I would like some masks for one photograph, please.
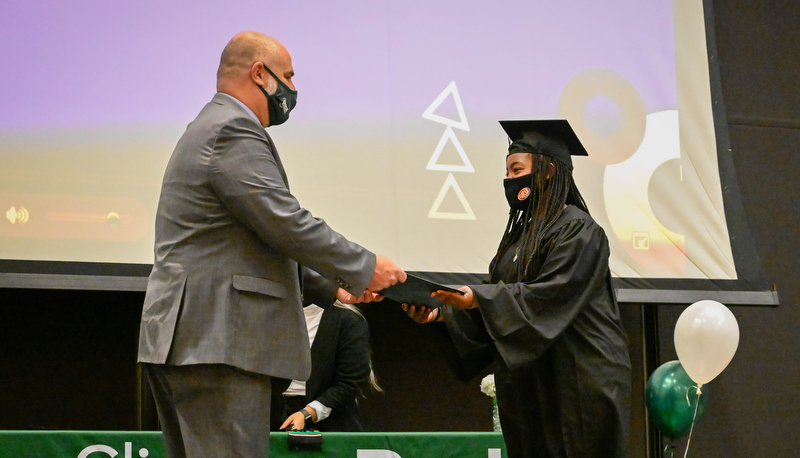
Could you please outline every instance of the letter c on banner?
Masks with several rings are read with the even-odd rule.
[[[403,458],[395,452],[389,450],[379,449],[357,449],[357,458]]]
[[[114,457],[118,455],[118,452],[114,449],[106,445],[90,445],[83,449],[80,453],[77,458],[87,458],[91,454],[95,452],[101,452],[105,453],[110,457]]]

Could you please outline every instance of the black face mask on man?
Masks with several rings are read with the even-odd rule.
[[[532,193],[531,185],[532,181],[532,173],[512,178],[504,179],[504,185],[506,198],[511,209],[516,210],[523,211],[527,209],[529,205],[530,197]]]
[[[264,68],[278,83],[278,87],[272,95],[268,94],[264,87],[259,85],[259,87],[266,97],[268,102],[269,121],[269,125],[279,125],[288,120],[290,111],[295,107],[297,100],[297,91],[292,90],[279,78],[262,62]]]

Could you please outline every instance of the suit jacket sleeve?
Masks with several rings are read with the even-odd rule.
[[[276,152],[271,149],[265,132],[249,117],[234,118],[219,130],[210,159],[211,171],[210,182],[217,194],[236,219],[253,231],[264,241],[287,256],[312,269],[355,295],[361,295],[372,277],[376,260],[375,255],[359,245],[349,241],[301,206],[289,190],[285,175]]]

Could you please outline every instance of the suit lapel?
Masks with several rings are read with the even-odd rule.
[[[269,147],[270,151],[271,151],[276,162],[278,166],[283,180],[288,190],[289,188],[288,178],[287,176],[281,160],[276,147],[269,134],[264,130]]]
[[[254,115],[250,113],[240,105],[241,102],[237,103],[232,100],[230,95],[226,94],[217,93],[211,101],[221,105],[233,107],[236,110],[240,111],[249,118],[254,120],[264,134],[270,150],[277,164],[283,181],[288,190],[289,189],[288,178],[279,155],[276,147],[270,136],[263,127],[261,127],[257,120],[252,118]]]

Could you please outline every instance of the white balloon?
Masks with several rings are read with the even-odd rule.
[[[731,311],[721,303],[711,300],[704,300],[694,303],[682,312],[676,324],[674,334],[675,347],[679,361],[689,377],[695,382],[702,385],[712,380],[724,370],[733,358],[739,343],[739,329],[737,321]]]

